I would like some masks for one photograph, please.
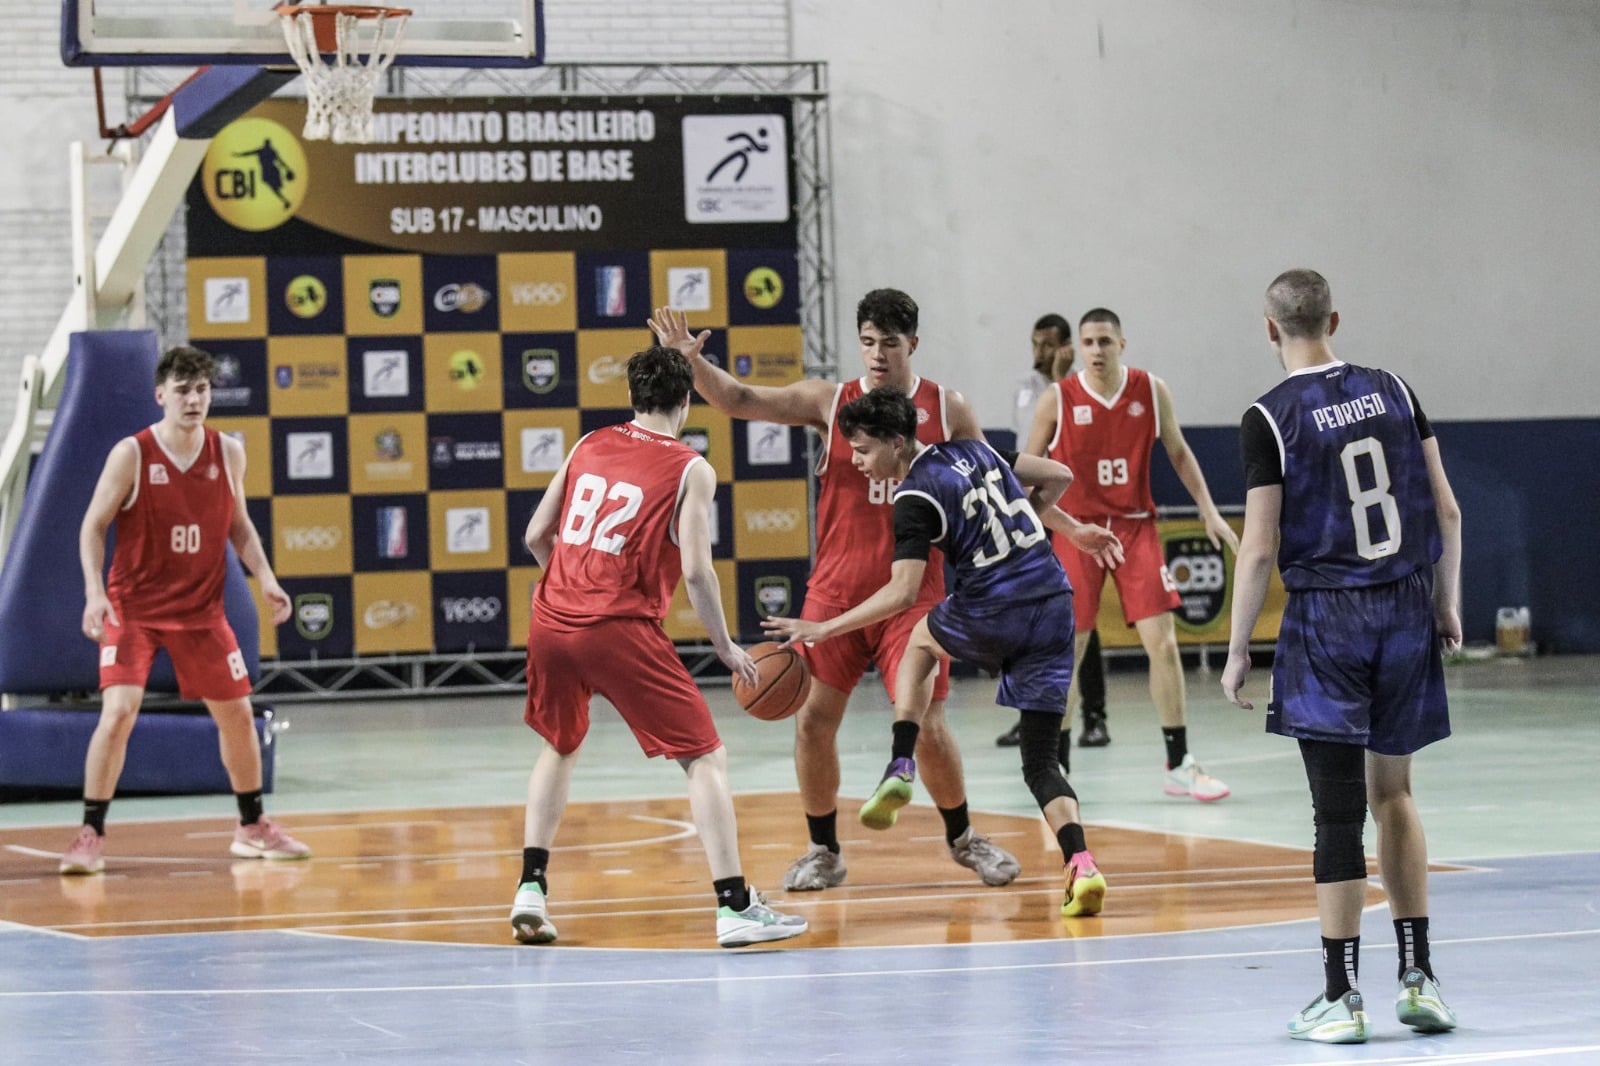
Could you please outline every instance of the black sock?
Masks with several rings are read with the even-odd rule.
[[[89,826],[94,829],[97,835],[104,836],[105,832],[105,821],[112,799],[94,800],[85,798],[84,803],[84,809],[83,824]]]
[[[750,894],[745,879],[741,876],[713,880],[713,885],[719,907],[727,907],[736,912],[742,912],[750,906]]]
[[[1405,971],[1413,967],[1420,968],[1429,979],[1435,978],[1430,967],[1428,932],[1429,920],[1426,916],[1409,918],[1395,919],[1394,924],[1399,957],[1399,974],[1402,978]]]
[[[1064,859],[1070,859],[1072,855],[1087,849],[1084,831],[1082,825],[1074,822],[1063,826],[1056,834]]]
[[[1064,774],[1070,774],[1071,728],[1063,728],[1060,733],[1058,741],[1058,761]]]
[[[1359,961],[1359,936],[1347,939],[1322,937],[1322,942],[1325,977],[1325,994],[1330,1003],[1356,986]]]
[[[891,754],[891,759],[913,758],[917,739],[920,728],[918,723],[907,720],[896,720],[892,725],[893,736]]]
[[[1166,747],[1168,768],[1174,769],[1180,766],[1188,753],[1186,738],[1186,726],[1177,727],[1163,727],[1162,732]]]
[[[806,815],[810,840],[812,844],[825,846],[836,855],[841,851],[836,831],[837,811],[835,810],[821,816]]]
[[[948,844],[953,846],[955,842],[970,826],[967,803],[963,801],[959,806],[952,808],[937,808],[944,822],[946,839]]]
[[[263,815],[263,790],[259,789],[247,792],[236,792],[235,795],[239,811],[241,825],[255,825],[260,821]]]
[[[522,871],[518,884],[536,883],[544,893],[548,895],[546,872],[549,860],[549,849],[526,846],[523,850],[523,864]]]

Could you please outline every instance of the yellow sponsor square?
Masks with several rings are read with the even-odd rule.
[[[627,380],[626,363],[633,354],[653,344],[653,338],[647,328],[627,330],[580,330],[577,336],[577,352],[579,387],[579,406],[585,408],[631,408]]]
[[[511,647],[521,649],[526,648],[531,614],[531,598],[534,590],[543,573],[542,569],[535,566],[509,568],[507,572],[508,601],[507,614]]]
[[[233,418],[208,418],[207,424],[219,432],[233,437],[244,445],[246,462],[244,481],[245,496],[253,498],[266,497],[272,495],[272,447],[269,418],[263,417],[237,417]]]
[[[354,646],[357,654],[427,652],[433,647],[431,579],[427,572],[356,573],[353,578],[354,614]]]
[[[804,352],[802,331],[799,325],[730,327],[727,332],[728,353],[724,368],[742,382],[753,385],[780,387],[804,378]]]
[[[263,337],[267,335],[266,309],[267,305],[265,260],[258,257],[195,258],[187,261],[187,305],[188,333],[191,340]]]
[[[428,495],[431,568],[436,571],[503,570],[507,559],[505,499],[503,490],[481,490],[437,491]]]
[[[426,407],[429,412],[459,412],[500,411],[503,405],[501,340],[497,333],[445,333],[424,335],[423,350]]]
[[[733,517],[735,556],[745,560],[808,557],[810,549],[810,538],[806,481],[798,479],[736,483],[733,487],[734,512]]]
[[[418,493],[426,491],[428,483],[429,458],[426,415],[419,413],[374,413],[353,415],[348,418],[349,486],[353,494]]]
[[[658,250],[650,253],[652,307],[667,306],[685,313],[691,329],[718,328],[728,325],[726,252],[721,249],[694,249],[690,250]]]
[[[703,641],[709,638],[688,597],[685,584],[680,581],[663,624],[666,633],[675,641]],[[737,604],[736,563],[732,560],[714,560],[713,565],[719,581],[721,603],[730,632],[737,632]]]
[[[285,336],[269,338],[267,344],[269,372],[269,413],[274,416],[311,416],[342,415],[348,411],[348,381],[345,337],[339,336]]]
[[[691,407],[680,438],[703,456],[715,470],[719,483],[733,480],[733,447],[732,443],[733,423],[729,416],[707,405],[697,403]],[[727,492],[726,486],[719,486],[718,492]]]
[[[424,300],[421,257],[414,255],[378,255],[374,256],[347,256],[344,260],[344,288],[345,332],[350,336],[416,334],[423,332]]]
[[[505,486],[512,489],[541,489],[547,487],[566,456],[580,436],[580,418],[577,409],[556,409],[506,410],[503,417],[504,430]]]
[[[258,620],[259,638],[258,654],[261,659],[270,659],[278,656],[277,631],[272,618],[272,607],[262,596],[259,584],[254,577],[247,577]]]
[[[571,252],[548,253],[503,253],[498,256],[498,269],[500,308],[500,327],[503,332],[562,332],[576,330],[577,320],[576,306],[577,296],[575,258]]]
[[[349,497],[342,495],[315,495],[311,496],[278,496],[272,502],[272,560],[275,572],[281,577],[296,576],[349,574],[352,569],[352,523]]]

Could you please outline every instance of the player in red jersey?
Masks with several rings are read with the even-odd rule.
[[[184,345],[166,351],[156,367],[155,401],[164,409],[161,421],[116,444],[107,458],[79,534],[86,603],[81,631],[100,645],[101,714],[85,759],[84,824],[61,861],[63,874],[101,873],[104,827],[156,650],[168,649],[184,699],[202,699],[217,725],[222,759],[241,813],[229,851],[244,858],[301,859],[311,852],[262,813],[263,776],[246,666],[223,609],[228,542],[257,580],[278,624],[289,618],[290,602],[274,575],[244,504],[244,445],[205,426],[215,366],[210,354]],[[115,522],[117,540],[108,581],[103,579],[107,529]]]
[[[1126,344],[1117,315],[1099,307],[1081,316],[1078,343],[1084,369],[1057,382],[1039,398],[1025,451],[1064,462],[1076,475],[1060,506],[1081,521],[1104,525],[1116,533],[1124,548],[1125,562],[1112,571],[1127,622],[1136,628],[1149,660],[1150,690],[1158,711],[1167,753],[1164,792],[1205,801],[1218,800],[1230,794],[1226,784],[1205,773],[1188,750],[1185,719],[1185,684],[1172,611],[1181,602],[1164,560],[1150,487],[1150,462],[1157,438],[1199,509],[1212,545],[1237,551],[1239,539],[1214,505],[1203,474],[1184,438],[1174,412],[1170,390],[1161,378],[1121,363]],[[1095,624],[1107,568],[1059,537],[1055,547],[1074,587],[1078,654],[1081,658]]]
[[[626,369],[635,419],[584,435],[552,479],[528,525],[524,540],[544,571],[533,598],[528,641],[526,723],[546,741],[529,778],[522,868],[510,918],[517,941],[546,944],[557,938],[547,910],[547,866],[580,748],[588,732],[590,696],[597,691],[616,707],[646,755],[675,759],[686,770],[692,815],[707,854],[717,897],[717,943],[725,948],[788,939],[808,931],[805,919],[773,911],[742,877],[726,754],[706,703],[661,625],[681,574],[690,600],[723,664],[750,683],[758,678],[754,662],[729,636],[712,559],[710,518],[717,476],[709,464],[679,439],[690,405],[692,373],[685,357],[672,348],[654,347],[631,356]]]
[[[699,352],[707,333],[691,338],[684,315],[659,308],[651,324],[661,342],[689,354],[698,392],[714,407],[734,417],[809,426],[823,435],[823,453],[818,465],[817,550],[801,617],[822,622],[861,602],[888,581],[893,558],[892,495],[897,482],[869,479],[854,467],[851,447],[835,425],[838,409],[877,386],[892,385],[908,394],[918,409],[918,438],[923,444],[983,436],[972,408],[962,396],[914,374],[909,363],[917,345],[918,307],[908,294],[891,289],[869,291],[857,307],[858,337],[865,368],[864,376],[842,384],[809,378],[781,387],[746,386],[704,358]],[[943,564],[928,566],[915,604],[904,613],[803,650],[814,676],[809,696],[797,716],[795,757],[798,780],[808,825],[810,847],[788,869],[782,885],[787,890],[817,890],[840,885],[846,876],[836,825],[840,768],[836,738],[849,695],[870,665],[876,665],[890,698],[899,663],[917,622],[944,597]],[[970,825],[960,753],[943,715],[950,681],[947,662],[941,664],[916,751],[926,786],[942,816],[951,857],[991,885],[1007,885],[1021,870],[1015,859]]]

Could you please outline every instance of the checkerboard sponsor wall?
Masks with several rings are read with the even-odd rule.
[[[361,146],[302,140],[303,102],[272,99],[221,132],[189,193],[188,304],[191,339],[219,358],[211,421],[247,446],[247,503],[294,607],[292,620],[276,630],[264,619],[262,655],[289,660],[436,651],[501,650],[524,645],[536,565],[521,541],[525,525],[564,456],[584,432],[630,417],[624,361],[653,340],[644,325],[654,305],[684,309],[693,329],[713,331],[706,349],[740,380],[772,386],[800,379],[803,367],[787,107],[776,101],[722,105],[647,98],[605,103],[496,98],[378,104],[378,142]],[[719,472],[714,552],[728,615],[745,637],[756,638],[763,614],[798,610],[811,545],[802,430],[729,418],[697,402],[684,435]],[[675,640],[692,641],[704,635],[681,590],[665,625]]]

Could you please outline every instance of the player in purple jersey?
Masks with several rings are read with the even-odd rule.
[[[1221,685],[1227,699],[1248,710],[1253,704],[1239,694],[1251,665],[1248,645],[1275,558],[1289,593],[1275,656],[1266,728],[1298,740],[1310,787],[1315,821],[1314,861],[1325,970],[1324,992],[1288,1023],[1292,1038],[1332,1043],[1364,1042],[1371,1027],[1357,982],[1360,923],[1367,875],[1362,835],[1369,801],[1378,827],[1378,860],[1399,946],[1399,1021],[1423,1033],[1454,1029],[1456,1017],[1443,1000],[1428,957],[1427,846],[1410,787],[1410,754],[1450,733],[1440,651],[1459,649],[1460,514],[1431,427],[1408,387],[1391,373],[1342,363],[1328,343],[1339,322],[1325,278],[1310,270],[1292,270],[1276,278],[1266,293],[1266,332],[1288,376],[1247,411],[1240,430],[1248,486],[1244,532],[1236,566],[1229,654]]]
[[[851,447],[853,464],[868,478],[901,481],[893,499],[895,548],[890,580],[866,600],[823,622],[769,617],[762,626],[791,642],[820,642],[899,613],[914,604],[933,546],[937,543],[956,572],[953,592],[918,622],[897,671],[891,760],[873,798],[861,809],[860,820],[871,829],[888,829],[911,796],[915,772],[913,755],[922,717],[930,706],[938,663],[957,656],[1001,677],[997,703],[1020,710],[1022,775],[1058,839],[1065,862],[1064,917],[1097,914],[1107,888],[1084,839],[1077,799],[1057,760],[1057,740],[1073,670],[1074,630],[1071,587],[1045,533],[1046,523],[1110,566],[1121,561],[1121,545],[1108,530],[1076,522],[1053,506],[1073,477],[1064,465],[1040,457],[997,452],[983,441],[963,439],[923,446],[916,438],[917,408],[903,391],[883,385],[840,408],[838,426]]]

